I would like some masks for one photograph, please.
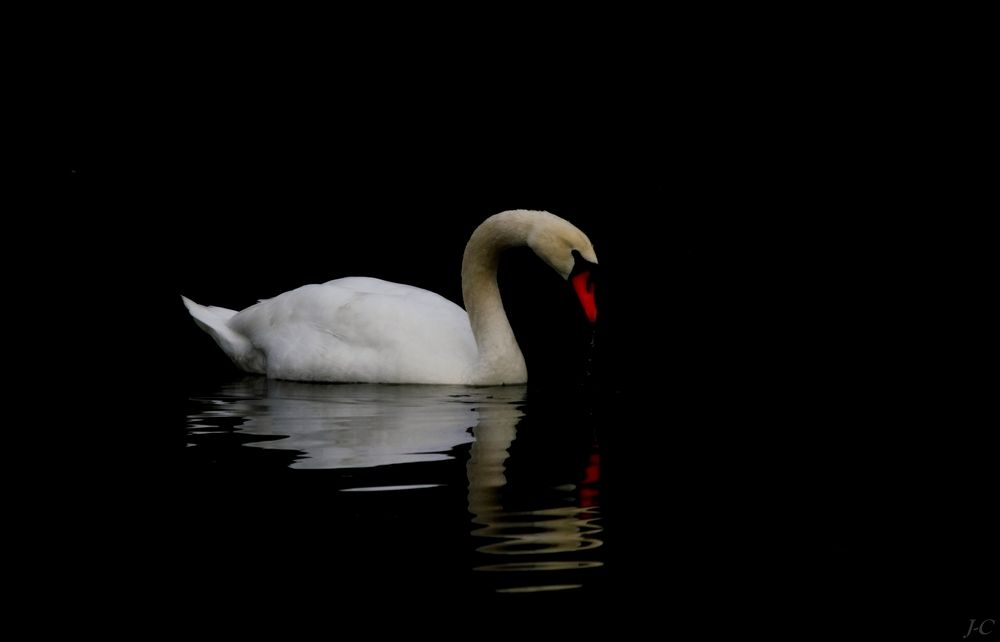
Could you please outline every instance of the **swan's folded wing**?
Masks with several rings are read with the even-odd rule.
[[[467,315],[460,307],[434,293],[414,287],[367,278],[352,277],[318,285],[304,286],[253,306],[236,315],[231,323],[267,356],[267,373],[272,377],[302,380],[406,382],[413,383],[457,383],[463,381],[476,358],[476,348]]]

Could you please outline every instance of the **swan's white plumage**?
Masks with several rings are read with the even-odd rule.
[[[409,286],[366,277],[349,277],[314,285],[307,285],[260,302],[236,314],[228,322],[229,327],[266,355],[266,374],[274,378],[307,381],[357,381],[391,383],[464,383],[477,354],[468,316],[462,308],[433,292]]]
[[[475,230],[466,248],[462,267],[463,295],[468,311],[430,291],[367,277],[340,278],[323,284],[307,285],[260,302],[240,312],[183,301],[194,319],[241,369],[279,379],[306,381],[491,385],[524,383],[527,379],[526,365],[503,309],[496,281],[498,253],[509,246],[527,245],[565,279],[574,266],[573,251],[579,251],[586,261],[597,262],[590,240],[570,223],[547,212],[515,210],[491,216]]]

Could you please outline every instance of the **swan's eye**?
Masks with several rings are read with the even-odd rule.
[[[579,250],[574,249],[570,252],[574,262],[574,271],[578,271],[586,269],[592,269],[596,267],[596,264],[592,263],[583,257]]]

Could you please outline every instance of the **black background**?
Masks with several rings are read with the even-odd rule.
[[[244,528],[262,529],[277,545],[320,545],[307,533],[281,534],[265,525],[306,509],[321,493],[303,481],[240,479],[260,500],[233,499],[224,489],[232,480],[194,476],[185,471],[183,413],[187,394],[230,373],[231,365],[187,316],[178,296],[237,309],[301,284],[351,275],[375,276],[432,289],[458,302],[463,243],[482,218],[509,208],[546,209],[569,219],[591,236],[602,264],[594,379],[581,389],[580,374],[589,332],[566,285],[528,252],[511,253],[500,275],[505,304],[526,356],[536,402],[557,409],[584,406],[599,418],[605,467],[620,569],[649,578],[660,594],[619,578],[622,591],[636,594],[630,614],[651,616],[665,603],[691,615],[670,626],[738,631],[816,626],[845,630],[959,630],[989,607],[987,579],[996,568],[984,517],[991,512],[990,443],[973,405],[980,392],[966,360],[977,344],[976,276],[987,263],[970,230],[957,232],[938,217],[942,199],[958,192],[950,175],[916,172],[935,134],[916,138],[900,67],[856,62],[800,41],[691,36],[661,47],[648,37],[585,54],[500,39],[493,54],[459,69],[448,46],[382,60],[370,50],[307,44],[274,57],[225,54],[181,64],[162,60],[109,74],[104,59],[77,63],[68,75],[68,163],[56,173],[65,213],[52,250],[65,272],[59,290],[81,320],[53,317],[43,327],[50,336],[87,338],[73,349],[83,366],[65,374],[73,403],[58,407],[55,423],[95,421],[107,429],[77,449],[60,440],[52,449],[65,509],[98,534],[79,542],[136,563],[119,576],[121,584],[147,587],[150,577],[179,577],[191,583],[219,564],[229,572],[214,591],[260,581],[276,568],[243,562]],[[663,502],[672,537],[640,519],[650,502]],[[233,542],[233,552],[218,560],[193,543],[215,538]],[[610,597],[597,612],[613,617]],[[145,606],[170,604],[160,593]]]

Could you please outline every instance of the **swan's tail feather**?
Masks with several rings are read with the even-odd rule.
[[[238,313],[229,309],[213,306],[205,306],[198,304],[187,298],[182,296],[183,303],[199,327],[209,334],[237,366],[249,372],[265,373],[265,360],[261,352],[255,348],[247,338],[230,328],[227,322]]]

